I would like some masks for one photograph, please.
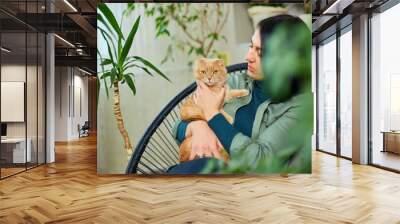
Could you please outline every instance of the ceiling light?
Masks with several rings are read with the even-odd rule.
[[[54,34],[55,36],[56,37],[65,43],[73,48],[75,48],[75,45],[74,45],[65,39],[60,36],[56,34]]]
[[[82,69],[78,67],[79,70],[84,73],[88,75],[93,75],[87,71]]]
[[[12,51],[4,47],[1,47],[1,49],[0,47],[1,51],[3,51],[7,53],[10,53]]]
[[[68,0],[64,0],[64,1],[73,11],[78,12],[78,11]]]
[[[79,48],[77,48],[76,51],[78,55],[84,55],[84,53],[83,49]]]

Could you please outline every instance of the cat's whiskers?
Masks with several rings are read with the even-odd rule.
[[[207,80],[203,80],[204,83],[208,86],[221,86],[225,85],[225,84],[227,80],[228,79],[214,81],[206,79]]]

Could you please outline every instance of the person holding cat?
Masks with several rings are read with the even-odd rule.
[[[190,161],[183,162],[170,168],[167,173],[174,174],[194,174],[202,171],[211,157],[222,159],[221,146],[226,150],[231,157],[244,150],[246,157],[251,158],[256,165],[258,160],[283,147],[290,130],[300,118],[298,111],[300,101],[296,100],[296,96],[289,99],[284,102],[272,102],[263,84],[268,81],[268,74],[262,72],[262,58],[267,56],[262,55],[264,43],[272,32],[282,23],[291,23],[298,24],[305,29],[309,29],[299,18],[287,15],[281,15],[265,19],[260,22],[252,37],[250,46],[245,58],[248,63],[247,75],[235,75],[228,77],[227,84],[231,89],[247,89],[249,94],[229,101],[225,101],[226,88],[222,88],[216,92],[211,90],[208,85],[201,81],[197,81],[198,86],[194,96],[194,102],[203,111],[204,119],[187,122],[181,121],[176,124],[174,130],[175,137],[179,143],[191,137],[191,146]],[[221,112],[221,108],[234,118],[231,124]]]

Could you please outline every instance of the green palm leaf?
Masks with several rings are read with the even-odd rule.
[[[129,74],[125,74],[127,75],[124,75],[124,79],[127,83],[133,94],[134,96],[136,93],[136,89],[133,81]]]
[[[110,59],[103,59],[101,63],[101,65],[108,65],[113,63],[114,62]]]
[[[112,12],[106,4],[102,3],[101,2],[98,6],[99,9],[103,14],[107,20],[113,28],[117,34],[118,34],[120,38],[124,39],[124,38],[123,34]]]
[[[114,32],[112,31],[107,22],[106,22],[101,14],[97,14],[97,20],[101,22],[107,29],[111,35],[115,38]],[[99,26],[98,28],[100,28]]]
[[[115,47],[114,40],[110,35],[110,34],[100,27],[97,28],[100,30],[100,31],[103,37],[107,43],[111,43],[112,49],[115,56],[116,58],[117,56],[117,52]],[[104,38],[106,37],[109,39]]]
[[[98,51],[100,58],[100,65],[102,70],[99,74],[99,79],[103,79],[106,86],[106,90],[108,91],[107,84],[108,78],[111,83],[109,88],[112,88],[115,83],[119,82],[122,84],[127,84],[135,96],[136,90],[134,79],[134,74],[127,71],[129,68],[136,67],[142,70],[147,74],[152,76],[156,73],[167,80],[170,81],[165,74],[160,71],[157,67],[145,59],[139,56],[128,56],[130,50],[139,27],[141,17],[139,16],[135,21],[126,40],[125,40],[121,31],[121,27],[122,25],[118,24],[111,10],[104,4],[99,4],[99,10],[102,14],[98,14],[97,20],[105,25],[105,27],[98,27],[99,31],[107,45],[108,56],[103,59]],[[105,70],[104,66],[109,66],[109,68]],[[115,46],[115,42],[117,42],[117,46]],[[136,64],[139,60],[140,64]],[[122,18],[120,23],[122,24]],[[118,33],[118,36],[114,35]]]
[[[140,15],[136,20],[130,32],[122,50],[119,60],[118,64],[122,66],[122,65],[125,60],[132,45],[133,41],[134,38],[138,29],[139,24],[140,20]]]
[[[153,70],[159,75],[163,77],[165,79],[169,81],[171,80],[156,67],[151,63],[145,59],[139,56],[134,56],[132,57],[140,61],[145,65]]]
[[[97,94],[97,99],[99,98],[100,84],[100,78],[98,77],[97,82],[98,86],[97,89],[98,87]],[[109,91],[108,93],[107,83],[106,79],[103,79],[105,87],[107,97],[109,97]],[[97,54],[99,55],[100,59],[100,61],[102,61],[102,57],[98,49],[97,50]],[[104,72],[104,66],[102,65],[100,65],[103,72]],[[97,75],[99,76],[100,74]]]
[[[106,35],[102,30],[101,33],[103,37],[106,41],[107,48],[109,55],[110,59],[114,65],[114,63],[115,63],[113,54],[110,46],[109,41],[106,40],[106,36],[104,35]]]

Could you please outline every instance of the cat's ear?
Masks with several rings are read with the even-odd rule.
[[[225,73],[227,73],[226,67],[224,63],[224,60],[220,59],[216,59],[215,63],[216,63],[219,68]]]
[[[204,64],[204,58],[198,58],[198,60],[197,58],[193,64],[193,71],[197,72],[197,71],[199,68],[200,67]]]
[[[217,59],[216,62],[218,65],[218,66],[223,67],[225,67],[224,61],[221,59]]]
[[[194,69],[198,68],[200,66],[204,65],[206,61],[206,58],[199,58],[195,61],[194,65]]]
[[[199,65],[204,65],[206,63],[207,59],[205,58],[200,58],[196,61],[198,61]]]

